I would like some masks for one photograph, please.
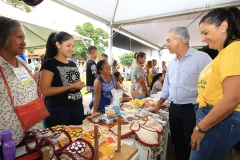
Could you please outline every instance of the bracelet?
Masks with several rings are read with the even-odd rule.
[[[206,133],[208,131],[204,131],[199,127],[198,123],[196,126],[196,130],[201,133]]]

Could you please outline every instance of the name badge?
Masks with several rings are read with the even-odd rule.
[[[23,86],[29,84],[33,82],[33,77],[32,79],[31,74],[30,76],[28,72],[24,67],[20,67],[18,68],[14,68],[13,71],[17,77],[20,82]]]

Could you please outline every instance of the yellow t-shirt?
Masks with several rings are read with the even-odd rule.
[[[206,66],[200,74],[198,81],[198,94],[197,101],[199,104],[199,108],[206,107],[207,104],[214,106],[218,103],[217,102],[223,98],[223,90],[222,83],[226,77],[240,75],[240,41],[237,41],[232,43],[220,52],[216,58],[207,66]],[[240,111],[240,106],[239,104],[235,110],[236,111]]]
[[[152,70],[150,69],[146,66],[145,69],[147,75],[147,79],[151,87],[152,79],[153,79],[152,74]]]

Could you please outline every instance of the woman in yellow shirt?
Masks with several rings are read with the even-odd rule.
[[[240,139],[240,63],[240,31],[238,27],[240,20],[240,11],[236,8],[227,9],[219,8],[220,9],[215,9],[204,16],[200,22],[199,28],[202,35],[202,41],[208,43],[210,49],[216,49],[220,51],[216,58],[200,73],[198,84],[198,94],[197,101],[199,105],[196,113],[197,119],[196,126],[191,137],[191,144],[192,150],[190,158],[192,160],[220,160],[224,158],[228,152]]]
[[[146,78],[147,86],[150,87],[152,83],[152,77],[153,79],[151,68],[152,70],[152,61],[147,61],[146,66],[144,67],[146,74]]]

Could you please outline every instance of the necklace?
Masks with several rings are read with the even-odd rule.
[[[103,82],[107,83],[107,80],[104,78],[103,77],[101,74],[101,78],[105,81]]]

